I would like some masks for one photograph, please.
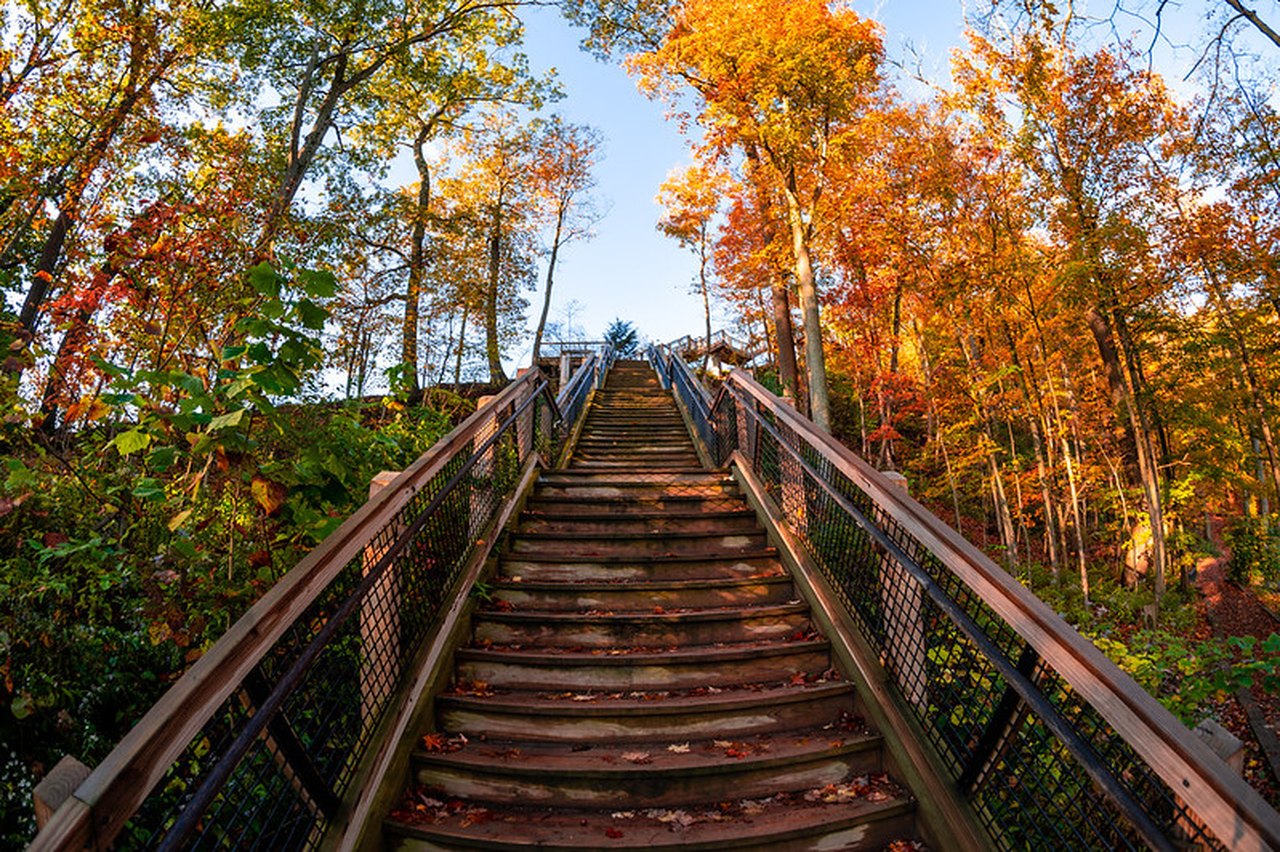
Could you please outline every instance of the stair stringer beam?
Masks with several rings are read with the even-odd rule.
[[[355,799],[344,804],[332,821],[319,848],[331,852],[361,850],[374,851],[382,848],[382,818],[400,796],[407,777],[413,744],[422,730],[429,728],[436,698],[453,672],[453,654],[470,633],[471,617],[477,605],[469,592],[477,582],[493,574],[496,563],[491,559],[501,534],[523,506],[544,465],[536,452],[528,459],[512,498],[483,533],[482,544],[464,567],[450,592],[448,607],[423,643],[409,670],[413,675],[404,682],[400,707],[386,715],[373,737],[378,747],[369,749],[350,786],[359,792]]]
[[[729,460],[729,469],[762,523],[796,589],[810,607],[811,617],[830,641],[832,659],[840,673],[856,686],[856,704],[883,737],[886,763],[894,775],[917,796],[919,828],[929,847],[967,852],[994,852],[995,848],[970,804],[956,791],[940,758],[928,747],[925,733],[913,718],[904,699],[893,690],[891,677],[842,605],[825,578],[767,498],[763,486],[737,450]]]

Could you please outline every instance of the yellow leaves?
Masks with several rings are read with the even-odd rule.
[[[276,514],[283,505],[287,495],[287,487],[255,473],[251,482],[251,492],[254,499],[268,516]]]

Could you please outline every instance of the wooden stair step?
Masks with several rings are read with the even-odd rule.
[[[735,511],[742,506],[741,498],[734,495],[721,493],[712,495],[674,494],[641,500],[628,500],[623,496],[607,498],[581,498],[559,495],[531,496],[526,504],[526,511],[539,514],[544,513],[588,512],[623,517],[635,515],[647,517],[659,512],[671,517],[696,515],[708,512]]]
[[[778,560],[776,551],[771,548],[759,552],[718,558],[698,555],[687,556],[638,558],[632,557],[585,557],[567,558],[545,555],[503,556],[499,561],[499,571],[503,577],[537,581],[623,582],[645,580],[654,581],[735,578],[755,578],[782,575],[783,570]]]
[[[678,482],[670,484],[649,481],[632,484],[625,484],[621,482],[568,484],[541,483],[536,486],[533,496],[537,498],[548,497],[568,497],[598,499],[622,498],[644,501],[649,501],[681,496],[704,497],[720,497],[729,496],[739,498],[736,485],[721,483]]]
[[[601,614],[543,610],[481,610],[472,618],[476,642],[531,645],[547,648],[611,648],[637,646],[707,645],[720,642],[765,641],[803,635],[810,629],[806,606],[801,604],[778,604],[741,607],[701,608],[677,612],[617,612]]]
[[[584,556],[596,557],[617,556],[628,556],[632,557],[692,555],[696,554],[728,556],[746,552],[760,552],[767,544],[767,534],[761,529],[716,534],[703,532],[632,533],[584,534],[567,533],[557,534],[549,533],[511,535],[506,552],[515,556],[540,555],[569,557]]]
[[[604,610],[623,611],[651,610],[656,606],[672,609],[680,607],[735,606],[784,603],[796,600],[795,591],[788,577],[780,574],[776,576],[709,580],[643,581],[606,583],[577,581],[563,582],[498,582],[491,591],[492,598],[517,608],[574,611]]]
[[[674,753],[663,743],[655,743],[652,749],[640,749],[634,744],[601,744],[582,751],[572,743],[485,740],[472,742],[455,752],[413,752],[413,773],[418,783],[473,801],[570,807],[652,808],[717,802],[733,798],[767,797],[783,790],[802,790],[840,783],[852,776],[877,772],[881,769],[880,738],[875,735],[817,729],[801,730],[747,737],[728,746],[709,740],[691,743],[688,752]]]
[[[830,668],[829,644],[824,638],[783,643],[757,643],[616,654],[565,651],[462,648],[457,651],[457,677],[464,682],[483,683],[498,689],[559,690],[572,683],[577,690],[641,690],[686,689],[709,686],[721,687],[751,683],[784,682],[798,675],[816,676]]]
[[[499,739],[540,740],[585,743],[661,740],[678,743],[690,739],[732,739],[791,729],[840,725],[853,701],[853,687],[844,681],[830,680],[792,685],[753,685],[711,692],[704,686],[691,693],[655,697],[650,694],[586,692],[535,693],[517,692],[481,697],[470,695],[442,695],[437,703],[437,723],[442,730]]]
[[[706,470],[700,467],[686,467],[667,470],[659,472],[640,468],[630,471],[619,471],[606,474],[565,469],[541,474],[536,483],[540,486],[564,486],[602,484],[625,489],[649,486],[718,485],[728,486],[736,484],[732,477]]]
[[[606,811],[542,809],[538,808],[432,809],[425,815],[439,820],[415,824],[394,820],[386,822],[388,848],[405,852],[429,849],[534,849],[551,851],[676,849],[685,850],[732,850],[736,852],[806,852],[824,850],[878,850],[894,841],[912,837],[914,804],[906,795],[866,797],[848,801],[823,802],[821,789],[813,792],[818,801],[807,801],[803,794],[726,802],[723,808]]]
[[[652,511],[624,516],[602,513],[537,513],[526,511],[520,516],[516,530],[519,535],[608,534],[643,534],[654,535],[684,533],[722,534],[760,530],[759,522],[754,513],[746,510],[724,510],[714,509],[703,512],[686,512],[672,515]]]

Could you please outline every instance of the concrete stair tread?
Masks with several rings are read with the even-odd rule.
[[[703,808],[626,810],[622,811],[525,808],[486,808],[482,814],[475,809],[436,807],[414,810],[415,803],[440,801],[420,792],[422,799],[407,801],[400,820],[389,820],[385,828],[409,850],[415,837],[446,844],[443,848],[569,850],[665,848],[687,850],[735,850],[876,849],[893,839],[909,837],[909,825],[903,825],[914,809],[914,803],[902,793],[883,783],[865,796],[847,801],[825,802],[822,789],[811,791],[812,801],[802,792],[781,794],[763,799],[735,800]],[[882,826],[881,831],[858,830]]]

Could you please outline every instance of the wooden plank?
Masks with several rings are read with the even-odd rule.
[[[298,619],[344,567],[359,555],[425,483],[429,482],[491,419],[490,411],[478,410],[396,477],[388,487],[355,511],[348,519],[269,590],[163,695],[75,792],[75,799],[88,806],[87,810],[61,808],[33,844],[32,849],[54,849],[67,847],[42,845],[44,837],[91,835],[97,848],[105,848],[212,715],[292,623]],[[532,371],[506,387],[494,400],[495,406],[515,401],[533,390],[542,377]],[[92,820],[87,829],[61,824],[61,820]]]
[[[862,459],[785,405],[742,371],[734,371],[727,381],[781,419],[870,497],[982,599],[1025,640],[1089,703],[1225,844],[1234,850],[1280,849],[1280,817],[1249,784],[1238,777],[1167,710],[1043,602],[915,500],[902,493]]]

